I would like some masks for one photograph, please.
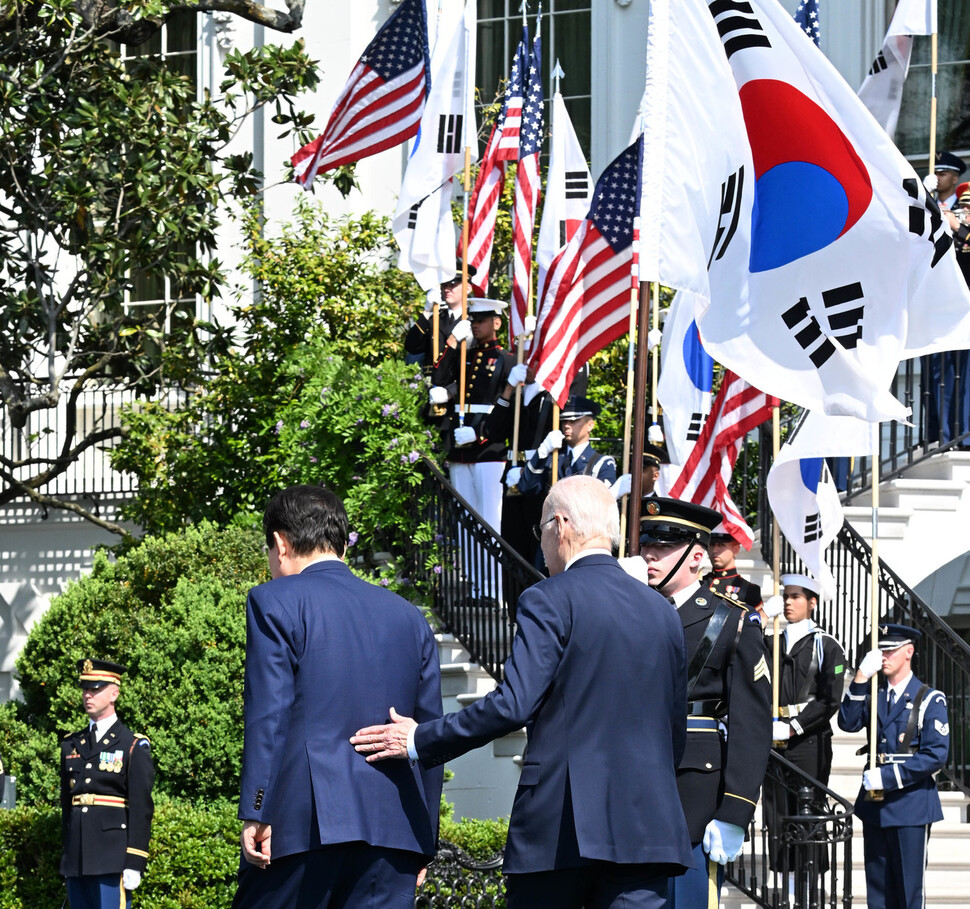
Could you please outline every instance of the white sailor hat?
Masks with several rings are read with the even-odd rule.
[[[820,586],[816,580],[805,574],[789,573],[780,576],[780,583],[782,587],[793,586],[797,586],[802,588],[808,593],[814,595],[817,599]]]
[[[504,301],[494,299],[477,297],[468,299],[468,316],[490,314],[496,316],[502,316],[503,312],[508,307],[508,303]]]

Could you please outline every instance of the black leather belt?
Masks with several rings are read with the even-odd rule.
[[[716,717],[724,713],[721,708],[722,702],[719,700],[700,700],[698,701],[689,701],[687,705],[687,712],[688,716],[699,716]]]

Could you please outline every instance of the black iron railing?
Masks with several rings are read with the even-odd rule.
[[[747,841],[741,855],[727,867],[726,879],[760,906],[776,909],[835,909],[840,905],[845,909],[851,908],[852,838],[852,806],[846,801],[777,753],[772,751],[762,789],[760,821],[757,814],[749,828]]]
[[[473,859],[453,844],[441,841],[434,862],[429,866],[426,882],[418,892],[415,901],[415,909],[452,909],[456,907],[467,907],[471,909],[500,909],[505,906],[505,884],[501,869],[503,858],[502,853],[483,861]]]
[[[418,521],[430,529],[430,539],[413,547],[412,575],[433,588],[433,611],[445,628],[456,636],[475,661],[497,681],[502,679],[503,665],[511,650],[516,606],[520,593],[543,577],[474,512],[433,462],[425,460],[422,465],[424,479],[415,501]]]

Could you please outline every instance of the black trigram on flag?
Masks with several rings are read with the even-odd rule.
[[[715,259],[720,259],[726,251],[736,231],[739,221],[741,200],[743,196],[744,178],[744,166],[731,176],[721,186],[721,198],[719,215],[715,237],[708,263],[708,269]]]
[[[919,203],[922,195],[924,204],[911,204],[909,208],[909,229],[911,233],[922,237],[926,231],[927,215],[929,215],[929,231],[926,238],[934,247],[934,255],[930,266],[934,268],[952,245],[952,238],[948,231],[943,228],[943,219],[937,202],[930,195],[921,194],[921,183],[915,178],[907,178],[901,182],[908,195]]]
[[[688,441],[695,441],[698,439],[704,423],[705,415],[700,413],[694,412],[691,416],[686,436]]]
[[[589,178],[587,173],[583,171],[567,171],[565,174],[565,199],[586,199],[589,193]]]
[[[419,202],[410,207],[408,214],[407,228],[412,230],[416,228],[419,208],[421,203]]]
[[[564,247],[568,243],[567,230],[567,222],[561,219],[558,223],[558,241],[560,249]]]
[[[707,5],[714,19],[728,59],[736,52],[753,47],[771,47],[769,40],[749,3],[744,0],[714,0]]]
[[[794,333],[795,339],[808,354],[816,368],[821,367],[834,353],[835,349],[830,337],[836,338],[844,349],[855,349],[862,338],[864,307],[860,301],[865,300],[861,283],[855,282],[823,291],[821,295],[829,330],[828,334],[823,334],[821,327],[815,317],[811,315],[806,296],[801,299],[781,315],[785,323]]]
[[[873,62],[867,75],[875,75],[885,70],[888,64],[882,51],[880,51]]]
[[[458,114],[439,115],[437,142],[437,152],[443,154],[457,153],[461,150],[463,115]]]
[[[816,368],[820,368],[832,355],[835,351],[834,345],[830,339],[823,334],[818,322],[810,313],[807,299],[803,296],[796,304],[781,315],[787,327],[794,332],[795,339],[798,343],[808,354]]]
[[[819,513],[806,515],[804,526],[804,542],[807,544],[815,541],[821,538],[822,533],[821,522]]]

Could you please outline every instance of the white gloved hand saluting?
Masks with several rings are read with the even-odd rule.
[[[507,381],[513,387],[526,382],[528,367],[526,363],[520,363],[511,368]]]
[[[505,485],[510,489],[517,486],[522,473],[522,467],[511,467],[506,474]]]
[[[470,321],[466,319],[457,321],[451,332],[451,336],[455,338],[458,345],[464,342],[468,342],[473,339],[473,335]]]
[[[863,659],[858,668],[858,672],[863,675],[866,679],[870,678],[882,668],[882,654],[880,650],[870,650]]]
[[[707,824],[702,841],[703,848],[713,862],[724,865],[733,860],[739,855],[743,847],[744,839],[744,828],[714,819]]]
[[[464,426],[455,429],[453,434],[456,446],[462,446],[471,444],[475,442],[477,438],[475,428]]]
[[[936,192],[938,187],[938,179],[934,172],[924,177],[923,184],[928,193],[932,193]]]
[[[134,891],[140,884],[142,877],[141,872],[131,869],[124,869],[122,878],[124,889],[130,891]]]
[[[540,444],[537,450],[538,458],[545,459],[554,451],[559,449],[562,445],[564,438],[563,433],[559,430],[552,430],[546,436]]]
[[[763,608],[765,615],[769,618],[773,619],[782,615],[784,611],[784,598],[778,594],[769,598],[763,602]]]
[[[429,391],[429,402],[432,404],[441,405],[447,403],[449,399],[449,394],[447,388],[440,386],[432,386]]]

